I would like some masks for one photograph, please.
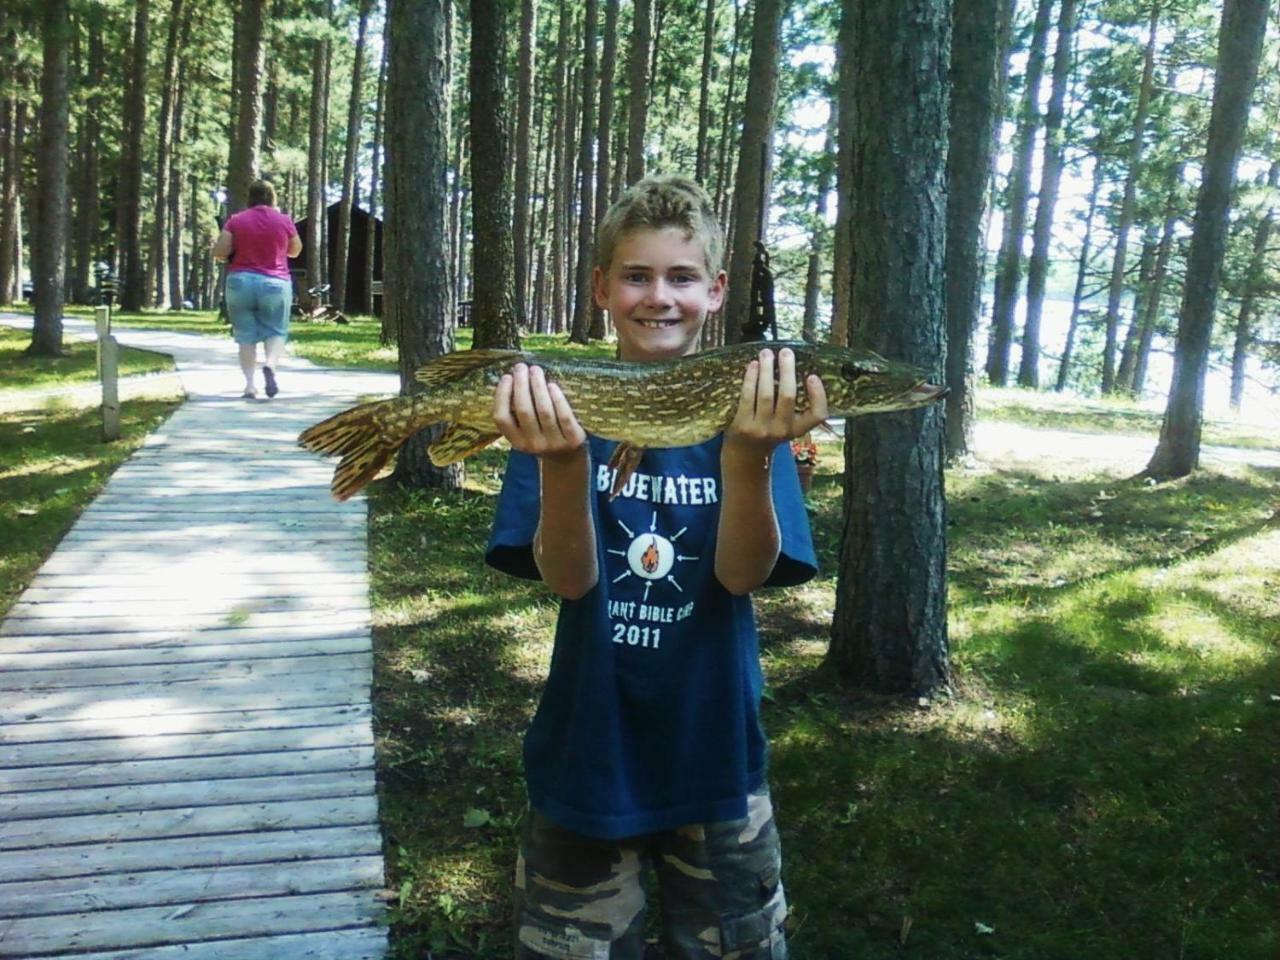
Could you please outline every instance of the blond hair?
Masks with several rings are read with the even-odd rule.
[[[723,268],[724,237],[709,195],[695,180],[677,175],[647,177],[630,186],[608,210],[598,228],[595,249],[596,266],[607,273],[620,238],[629,231],[646,228],[657,229],[672,227],[684,230],[688,240],[696,240],[702,247],[709,274],[714,278]]]

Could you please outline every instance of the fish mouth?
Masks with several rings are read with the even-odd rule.
[[[925,405],[945,397],[949,392],[949,387],[923,381],[916,384],[900,396],[900,400],[912,407]]]

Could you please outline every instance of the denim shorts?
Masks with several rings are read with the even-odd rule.
[[[274,337],[286,338],[288,334],[292,297],[291,281],[249,271],[236,271],[227,274],[225,296],[234,339],[238,344],[255,344]]]

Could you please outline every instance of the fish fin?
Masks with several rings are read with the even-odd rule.
[[[450,424],[442,435],[429,445],[428,454],[433,464],[438,467],[446,466],[457,462],[481,450],[500,438],[500,434],[496,432],[486,432],[471,426],[458,423]]]
[[[422,425],[399,411],[405,398],[394,398],[389,400],[366,403],[342,412],[310,427],[299,436],[298,443],[312,452],[343,456],[331,480],[331,491],[336,499],[344,501],[379,476],[406,440]]]
[[[633,445],[622,441],[614,450],[607,465],[616,471],[610,493],[610,500],[616,499],[619,494],[638,467],[646,448]]]
[[[431,386],[438,386],[450,383],[462,378],[473,371],[498,362],[510,362],[522,356],[520,351],[489,349],[479,349],[453,352],[433,359],[417,370],[415,377],[419,382]]]

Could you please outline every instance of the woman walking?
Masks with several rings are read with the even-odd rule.
[[[263,378],[266,395],[270,398],[279,392],[275,369],[287,339],[292,298],[292,282],[287,260],[301,252],[302,242],[291,219],[274,208],[276,197],[273,185],[258,179],[249,188],[247,208],[228,218],[212,249],[213,258],[228,261],[225,295],[234,338],[239,346],[239,358],[245,381],[243,397],[252,399],[257,397],[256,382],[257,344],[263,343]]]

